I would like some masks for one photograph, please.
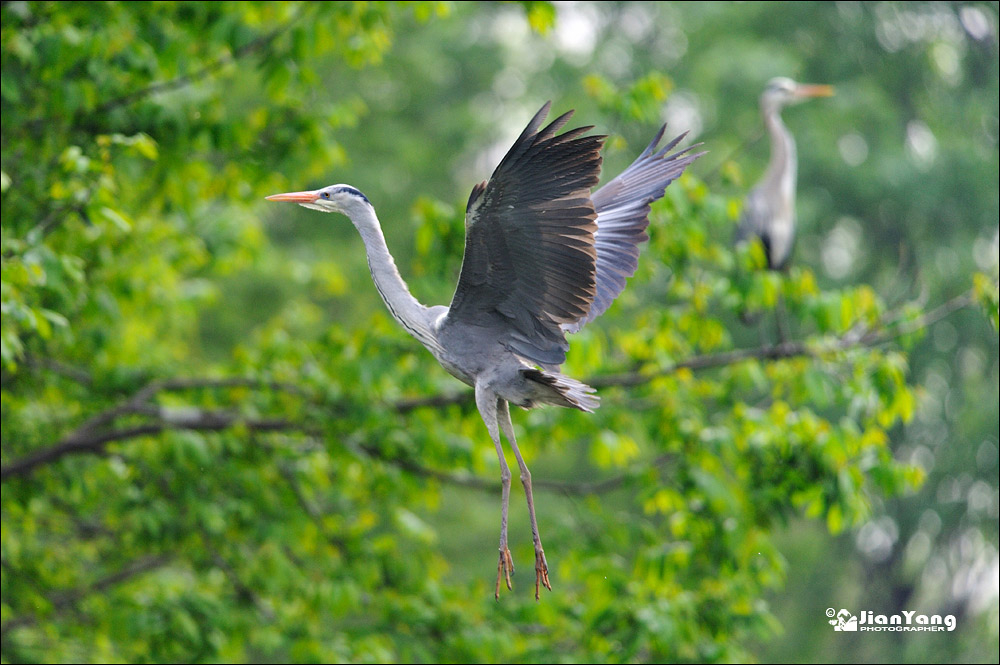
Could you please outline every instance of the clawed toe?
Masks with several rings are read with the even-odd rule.
[[[495,591],[495,599],[499,600],[501,580],[505,581],[508,590],[512,590],[511,576],[514,572],[514,566],[509,549],[503,547],[500,551],[496,584]]]
[[[540,586],[543,586],[550,591],[552,590],[548,575],[547,564],[543,549],[538,549],[536,552],[536,591],[535,595],[536,601],[539,600]]]

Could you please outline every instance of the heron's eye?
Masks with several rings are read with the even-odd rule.
[[[322,195],[323,198],[328,199],[330,198],[330,193],[328,192],[323,192]]]

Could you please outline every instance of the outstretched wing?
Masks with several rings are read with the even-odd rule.
[[[488,180],[472,189],[466,212],[466,245],[459,282],[448,313],[441,326],[469,325],[485,328],[515,352],[540,365],[561,364],[568,346],[561,325],[587,316],[596,291],[594,238],[596,213],[589,193],[598,181],[604,136],[581,136],[592,127],[577,128],[557,135],[573,112],[565,113],[542,130],[538,129],[550,109],[548,102],[533,118]]]
[[[589,312],[584,316],[561,327],[569,333],[575,332],[607,310],[626,285],[626,280],[633,275],[637,267],[640,243],[646,241],[650,204],[664,195],[666,187],[682,174],[685,168],[704,153],[687,154],[690,148],[672,154],[668,154],[686,134],[681,134],[661,149],[656,149],[666,129],[664,125],[641,155],[624,171],[593,194],[592,198],[597,214],[597,231],[595,237],[596,263],[596,295]]]

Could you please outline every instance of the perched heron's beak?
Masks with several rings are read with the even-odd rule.
[[[302,191],[300,192],[295,192],[278,194],[265,197],[268,201],[278,201],[302,203],[312,203],[319,198],[319,191]]]
[[[796,87],[794,96],[807,98],[818,97],[830,97],[834,95],[834,88],[830,85],[808,84],[804,84]]]

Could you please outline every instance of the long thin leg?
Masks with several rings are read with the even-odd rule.
[[[548,576],[547,564],[539,534],[533,501],[531,475],[521,455],[517,445],[510,417],[508,403],[504,400],[499,400],[497,414],[499,423],[513,450],[520,469],[520,478],[525,490],[531,525],[536,559],[536,600],[539,599],[540,584],[551,591],[551,586]]]
[[[505,458],[499,437],[497,412],[499,405],[503,404],[506,411],[506,402],[500,399],[491,391],[477,384],[475,389],[477,407],[495,445],[501,469],[502,492],[501,531],[499,545],[499,557],[497,577],[495,589],[495,599],[499,600],[501,580],[505,581],[508,590],[512,589],[511,575],[515,572],[511,554],[508,547],[507,538],[508,510],[511,477],[511,473]]]

